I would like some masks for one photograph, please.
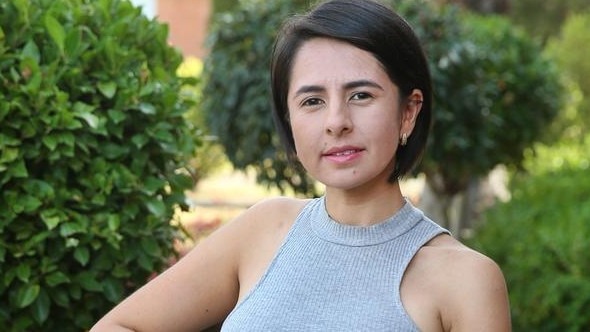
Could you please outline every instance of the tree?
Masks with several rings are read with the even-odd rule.
[[[561,87],[555,65],[546,57],[542,55],[542,47],[505,19],[497,17],[463,16],[464,27],[469,27],[469,33],[463,32],[441,57],[433,59],[433,75],[436,94],[432,138],[421,169],[426,175],[426,181],[442,204],[441,211],[432,213],[449,222],[450,199],[466,190],[472,180],[485,175],[497,165],[502,164],[518,167],[522,161],[524,150],[540,138],[560,108]]]
[[[140,10],[121,0],[9,0],[0,2],[0,300],[0,331],[84,331],[116,303],[145,282],[153,273],[166,267],[171,256],[175,255],[174,242],[183,233],[170,222],[177,208],[185,206],[185,190],[192,187],[192,180],[181,170],[194,150],[193,129],[183,115],[191,104],[178,93],[186,82],[174,74],[182,58],[178,51],[167,45],[167,28],[142,16]]]

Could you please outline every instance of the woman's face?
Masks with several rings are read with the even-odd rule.
[[[314,38],[304,43],[296,54],[289,85],[288,98],[289,117],[298,158],[310,175],[330,188],[337,188],[347,190],[380,183],[385,184],[394,167],[394,159],[401,133],[410,134],[419,109],[419,104],[401,103],[397,86],[391,81],[381,65],[372,54],[346,43],[326,38]],[[421,99],[420,91],[415,89],[410,98]]]

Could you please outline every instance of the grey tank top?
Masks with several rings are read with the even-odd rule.
[[[345,225],[336,222],[327,214],[323,197],[310,201],[300,213],[267,270],[249,294],[236,306],[223,323],[222,332],[242,331],[402,331],[419,331],[403,307],[399,291],[402,277],[411,259],[424,244],[437,235],[448,232],[426,217],[408,202],[392,217],[376,225],[365,227]]]

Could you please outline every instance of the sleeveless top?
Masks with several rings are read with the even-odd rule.
[[[403,275],[411,259],[424,244],[437,235],[449,232],[432,221],[407,201],[395,215],[380,223],[366,227],[340,224],[330,218],[325,207],[325,199],[321,197],[310,201],[301,211],[267,270],[249,294],[236,306],[223,323],[221,332],[246,331],[419,331],[403,307],[400,295],[400,286]]]

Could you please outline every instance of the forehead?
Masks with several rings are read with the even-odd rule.
[[[356,80],[361,78],[365,79],[380,80],[390,80],[382,65],[371,53],[344,42],[332,39],[324,38],[313,38],[303,43],[295,55],[291,75],[290,88],[302,84]]]

